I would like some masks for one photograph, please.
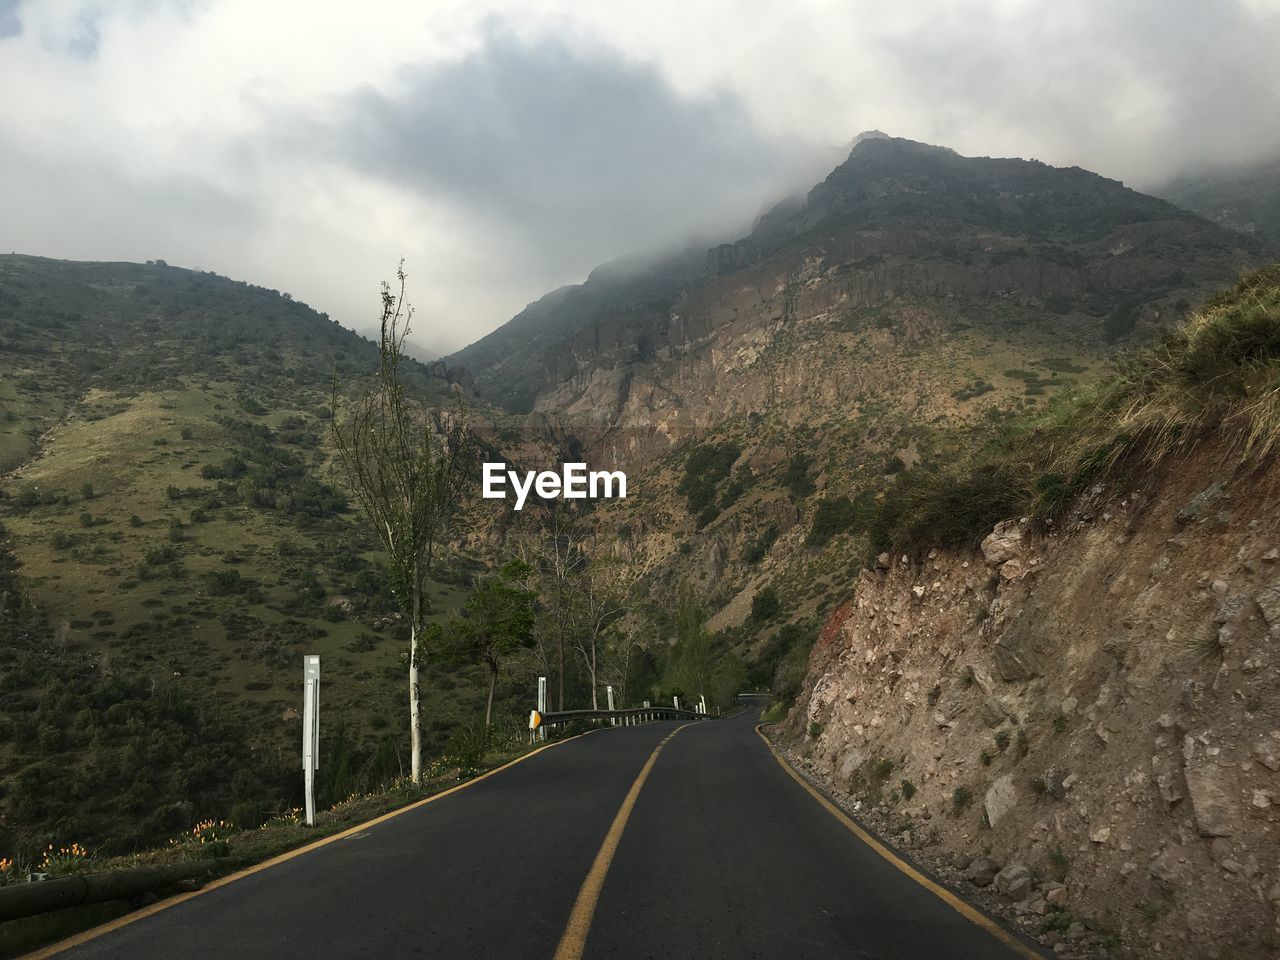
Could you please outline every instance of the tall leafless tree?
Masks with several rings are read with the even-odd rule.
[[[414,312],[405,299],[405,275],[402,261],[397,271],[398,289],[383,282],[379,368],[372,385],[352,403],[345,417],[339,416],[341,396],[336,376],[333,389],[332,437],[350,487],[369,519],[387,555],[392,589],[410,630],[408,664],[411,777],[416,784],[421,778],[421,729],[419,703],[420,642],[425,614],[425,582],[435,559],[446,543],[448,530],[460,506],[471,457],[471,444],[460,407],[450,416],[434,416],[406,395],[401,368],[403,346]]]
[[[600,710],[598,698],[606,629],[626,611],[620,590],[603,562],[592,559],[584,552],[588,559],[578,570],[575,584],[570,596],[572,615],[574,644],[587,672],[591,689],[592,709]]]

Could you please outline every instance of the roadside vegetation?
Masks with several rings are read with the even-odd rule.
[[[1006,424],[985,441],[971,458],[950,468],[924,468],[903,472],[886,492],[882,508],[867,529],[871,548],[922,551],[931,546],[976,545],[998,520],[1021,515],[1047,522],[1058,519],[1078,496],[1097,483],[1126,484],[1177,459],[1210,433],[1218,437],[1241,465],[1257,464],[1273,455],[1280,441],[1280,264],[1249,274],[1233,287],[1210,300],[1190,320],[1151,345],[1117,357],[1108,376],[1092,389],[1062,396],[1039,415]]]

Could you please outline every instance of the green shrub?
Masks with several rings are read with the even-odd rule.
[[[873,490],[864,490],[852,500],[845,496],[826,496],[818,502],[810,529],[805,541],[807,547],[824,547],[835,537],[848,531],[863,532],[870,529],[877,516],[877,508]]]
[[[776,589],[772,586],[768,586],[757,592],[752,599],[750,616],[752,621],[759,623],[772,619],[781,610],[781,602]]]
[[[916,787],[912,781],[908,779],[902,779],[900,783],[900,789],[903,799],[909,801],[916,794]]]
[[[1070,863],[1069,859],[1059,847],[1056,847],[1048,853],[1047,857],[1050,875],[1060,883],[1065,879],[1068,872]]]
[[[701,527],[718,515],[718,508],[705,522],[701,522],[714,505],[717,485],[727,477],[742,451],[736,443],[727,442],[720,444],[696,444],[685,457],[684,474],[678,487],[678,492],[686,497],[689,513],[699,517]]]
[[[801,452],[791,454],[782,475],[782,482],[795,500],[803,500],[815,492],[816,486],[808,472],[811,461],[808,455]]]
[[[748,543],[743,552],[743,561],[748,564],[756,564],[763,560],[776,541],[779,533],[776,524],[771,524],[762,531],[759,536]]]

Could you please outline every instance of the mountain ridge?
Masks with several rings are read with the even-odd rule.
[[[594,271],[583,284],[559,288],[533,304],[506,325],[446,359],[469,368],[482,394],[511,409],[562,413],[573,404],[565,384],[593,369],[649,374],[653,364],[740,317],[746,308],[737,295],[745,285],[763,285],[755,307],[761,314],[749,326],[796,313],[772,288],[801,276],[815,259],[864,286],[827,299],[878,303],[902,295],[988,295],[1006,287],[1039,299],[1092,294],[1076,321],[1092,316],[1099,329],[1137,288],[1150,295],[1113,322],[1120,330],[1099,330],[1094,339],[1124,339],[1137,327],[1159,326],[1134,314],[1148,303],[1189,299],[1227,281],[1265,247],[1214,226],[1204,219],[1081,168],[1055,168],[1036,161],[962,157],[953,150],[898,138],[874,137],[856,142],[847,158],[800,200],[784,200],[760,217],[748,236],[701,251],[682,251],[620,280]],[[761,276],[763,264],[772,264],[774,276]]]

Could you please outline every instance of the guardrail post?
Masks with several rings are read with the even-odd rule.
[[[537,704],[536,709],[541,714],[547,713],[547,694],[548,690],[546,677],[538,676],[537,693]],[[537,732],[539,739],[546,740],[546,728],[540,726]]]
[[[308,826],[315,826],[314,780],[318,764],[319,723],[318,716],[318,700],[320,669],[320,656],[308,655],[304,657],[304,691],[302,760],[304,772],[304,793],[305,821]]]

